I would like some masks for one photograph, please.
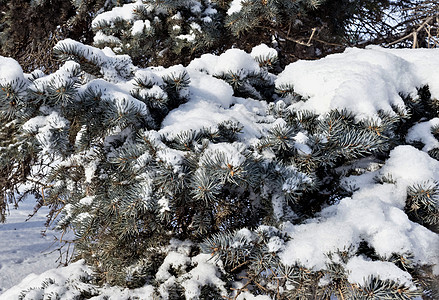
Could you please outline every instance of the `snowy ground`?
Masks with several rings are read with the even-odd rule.
[[[49,269],[55,268],[57,265],[58,251],[52,251],[56,248],[53,244],[54,237],[49,231],[47,236],[42,236],[40,231],[44,230],[44,222],[47,211],[43,209],[35,216],[26,222],[27,217],[33,210],[35,203],[31,198],[20,204],[19,209],[11,209],[6,224],[0,224],[0,299],[2,299],[1,294],[11,287],[17,284],[28,275],[33,273],[39,274]]]

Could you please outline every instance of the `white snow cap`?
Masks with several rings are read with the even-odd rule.
[[[231,72],[235,74],[239,74],[240,77],[244,77],[251,73],[257,73],[261,71],[258,64],[251,55],[242,50],[238,49],[229,49],[219,56],[211,54],[205,54],[198,58],[193,60],[188,66],[188,70],[195,70],[207,72],[208,74],[215,75],[222,75]]]
[[[227,12],[227,15],[232,15],[234,13],[239,13],[242,8],[242,0],[233,0],[230,4],[230,6]]]
[[[406,137],[406,141],[409,142],[419,141],[426,145],[421,149],[426,152],[427,152],[435,148],[439,148],[439,141],[432,135],[431,128],[434,126],[439,126],[439,118],[434,118],[428,121],[419,123],[410,128]]]
[[[251,53],[250,53],[253,58],[262,57],[277,57],[278,54],[276,50],[273,48],[268,47],[266,44],[260,44],[260,45],[253,47]]]
[[[97,27],[100,22],[107,22],[111,24],[117,19],[120,19],[130,21],[134,19],[134,16],[135,8],[139,6],[139,5],[143,5],[142,0],[138,0],[134,3],[126,4],[120,7],[115,7],[110,11],[105,12],[97,15],[95,19],[92,22],[92,27]]]
[[[11,83],[17,80],[23,79],[23,72],[21,67],[18,63],[18,62],[11,58],[7,57],[0,56],[0,84],[6,84]]]
[[[229,72],[238,73],[242,76],[246,76],[248,73],[255,72],[255,73],[260,71],[258,63],[247,53],[245,51],[238,49],[230,49],[220,55],[218,61],[216,65],[213,73],[216,75],[224,74]]]
[[[432,158],[426,153],[408,145],[402,145],[404,146],[399,146],[392,150],[389,158],[380,172],[384,175],[391,174],[392,178],[400,184],[410,185],[417,184],[430,180],[439,180],[439,161]]]
[[[394,264],[390,262],[377,261],[373,261],[367,260],[362,257],[354,257],[346,264],[346,269],[349,273],[348,279],[350,283],[355,283],[360,285],[364,285],[369,276],[373,276],[378,277],[382,280],[391,280],[397,282],[406,286],[416,288],[412,282],[412,278],[410,274],[404,271],[399,268]]]
[[[424,85],[428,85],[430,91],[433,98],[439,99],[439,58],[438,60],[439,52],[439,48],[425,49],[388,49],[377,46],[370,46],[367,48],[376,51],[384,52],[388,54],[394,55],[410,63],[410,65],[414,67],[409,70],[414,72],[414,76]]]
[[[103,43],[107,43],[119,45],[121,44],[121,40],[115,36],[109,35],[104,34],[102,31],[98,31],[93,38],[93,42],[96,44]]]
[[[138,34],[142,34],[144,29],[149,29],[151,26],[151,24],[149,20],[141,21],[143,20],[136,20],[133,25],[131,30],[131,34],[134,35]]]
[[[316,61],[298,61],[287,66],[284,71],[280,73],[276,81],[276,86],[293,85],[295,92],[307,99],[294,104],[291,107],[297,110],[310,110],[320,114],[326,113],[333,109],[346,109],[356,114],[360,119],[376,115],[379,110],[392,111],[392,106],[400,106],[404,104],[400,94],[416,96],[417,92],[416,88],[426,83],[417,74],[421,72],[416,70],[420,67],[411,62],[391,51],[386,52],[378,49],[362,49],[350,48],[343,53],[331,55]],[[415,57],[423,56],[422,52],[414,51],[410,54]],[[439,54],[439,49],[435,53]]]

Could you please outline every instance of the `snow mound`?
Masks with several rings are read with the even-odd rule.
[[[312,220],[305,224],[285,227],[292,240],[287,243],[281,257],[282,261],[288,265],[299,263],[310,269],[318,270],[323,269],[328,261],[327,254],[352,247],[357,248],[361,242],[367,242],[382,258],[388,258],[395,253],[403,254],[412,252],[415,261],[433,265],[439,264],[439,236],[418,223],[410,221],[404,211],[406,196],[406,189],[410,185],[428,180],[439,180],[439,162],[421,151],[411,146],[399,146],[390,152],[390,157],[379,172],[383,174],[390,174],[396,184],[383,184],[367,185],[361,188],[350,197],[342,199],[338,204],[326,208],[321,212],[320,217]],[[354,282],[358,282],[358,278],[367,278],[373,268],[371,264],[361,263],[371,267],[358,268],[354,266],[359,258],[353,257],[354,261],[347,265],[355,271],[352,276]],[[387,278],[404,284],[407,279],[408,274],[401,276],[383,265],[376,265],[378,269],[382,267],[386,269]]]
[[[4,57],[0,56],[0,84],[4,85],[5,84],[9,84],[15,81],[23,79],[24,75],[21,67],[18,63],[18,62],[13,59],[8,57]]]
[[[404,285],[408,286],[412,286],[411,277],[408,273],[400,269],[394,264],[389,262],[364,260],[366,259],[359,257],[354,257],[348,262],[346,267],[349,272],[349,276],[348,278],[349,282],[365,286],[366,280],[370,276],[379,276],[383,280],[391,280],[396,281]]]
[[[239,49],[230,49],[225,52],[219,56],[214,55],[210,54],[204,54],[199,58],[195,59],[189,64],[188,68],[197,70],[201,71],[205,71],[209,74],[220,76],[226,74],[230,72],[237,75],[241,78],[245,77],[250,74],[255,73],[259,73],[260,71],[259,65],[253,57],[244,51]]]
[[[439,142],[434,136],[431,131],[433,126],[439,126],[439,118],[434,118],[428,121],[419,123],[412,127],[409,131],[406,137],[406,142],[412,142],[419,141],[424,144],[423,151],[427,152],[435,148],[439,148]]]
[[[369,49],[397,56],[402,59],[408,62],[413,66],[412,70],[415,77],[424,85],[428,85],[433,98],[439,99],[439,72],[437,71],[439,68],[439,60],[437,59],[439,54],[439,49],[416,49],[414,52],[413,49],[388,49],[376,46],[370,46]]]
[[[116,7],[109,11],[99,14],[92,22],[92,27],[96,28],[97,26],[98,28],[101,22],[106,22],[113,25],[116,20],[121,20],[130,21],[134,18],[135,14],[135,10],[138,6],[143,4],[141,0],[137,0],[136,2],[128,4],[126,4],[120,7]]]
[[[360,119],[376,115],[378,111],[390,112],[394,106],[403,106],[401,94],[415,97],[418,88],[426,84],[430,84],[434,95],[437,83],[437,72],[433,72],[432,67],[426,63],[426,53],[430,57],[439,55],[439,50],[423,51],[408,51],[383,50],[379,48],[361,49],[351,48],[342,53],[329,56],[317,61],[299,61],[288,65],[276,80],[276,86],[281,89],[286,86],[293,86],[294,92],[305,98],[293,104],[291,108],[295,110],[308,110],[323,114],[335,109],[346,109],[352,112]],[[422,60],[423,64],[417,63]]]

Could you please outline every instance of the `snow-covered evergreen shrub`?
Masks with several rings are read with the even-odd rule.
[[[2,139],[0,157],[4,174],[13,174],[13,181],[1,181],[2,194],[8,201],[19,183],[28,183],[26,192],[39,193],[39,204],[51,207],[49,223],[62,232],[74,231],[75,259],[83,259],[71,280],[54,274],[43,274],[43,280],[19,288],[23,299],[85,297],[98,299],[108,297],[151,299],[220,299],[225,296],[234,299],[328,299],[333,296],[342,299],[412,299],[421,294],[432,299],[437,298],[438,258],[438,190],[439,172],[437,128],[439,87],[434,76],[437,51],[386,51],[379,48],[362,50],[354,49],[313,62],[303,61],[288,65],[279,75],[272,74],[269,67],[276,59],[276,51],[264,45],[255,47],[251,53],[232,48],[219,55],[204,55],[185,66],[138,68],[128,55],[115,55],[110,48],[98,49],[69,39],[56,44],[55,52],[65,63],[54,73],[47,75],[37,71],[25,75],[14,60],[1,57],[0,70],[0,98]],[[127,287],[111,294],[98,286],[103,284]]]

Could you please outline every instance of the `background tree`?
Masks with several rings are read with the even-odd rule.
[[[437,2],[428,0],[420,1],[405,0],[401,1],[379,1],[369,4],[364,7],[360,5],[356,6],[352,16],[347,23],[346,43],[353,46],[360,45],[376,44],[388,47],[434,48],[438,46],[438,20],[439,8]]]
[[[190,60],[204,53],[220,53],[233,46],[250,51],[253,46],[263,43],[277,47],[281,64],[285,65],[298,59],[312,59],[343,50],[347,46],[363,47],[368,44],[395,45],[413,39],[416,32],[416,47],[435,46],[437,33],[437,4],[432,1],[415,1],[411,0],[397,1],[381,0],[359,1],[312,0],[302,1],[207,1],[144,1],[140,2],[91,0],[77,1],[9,1],[3,0],[0,5],[3,16],[0,31],[0,54],[15,57],[28,72],[39,66],[52,71],[57,66],[50,51],[57,42],[65,37],[101,47],[110,46],[117,54],[128,53],[137,65],[163,65],[168,66],[179,63],[188,64]],[[126,11],[130,17],[106,17],[102,15],[93,22],[98,12],[111,11],[114,7],[114,12],[106,16],[117,15],[117,11]],[[42,14],[49,18],[41,18]]]
[[[3,0],[0,4],[2,16],[0,31],[0,54],[13,57],[19,61],[25,71],[31,71],[37,68],[42,68],[47,71],[54,71],[58,66],[53,57],[52,50],[55,44],[60,40],[64,38],[73,38],[86,43],[91,43],[92,38],[90,28],[91,21],[96,12],[100,9],[108,9],[119,2],[114,1],[94,0],[75,1],[33,0],[27,0],[13,1]]]

